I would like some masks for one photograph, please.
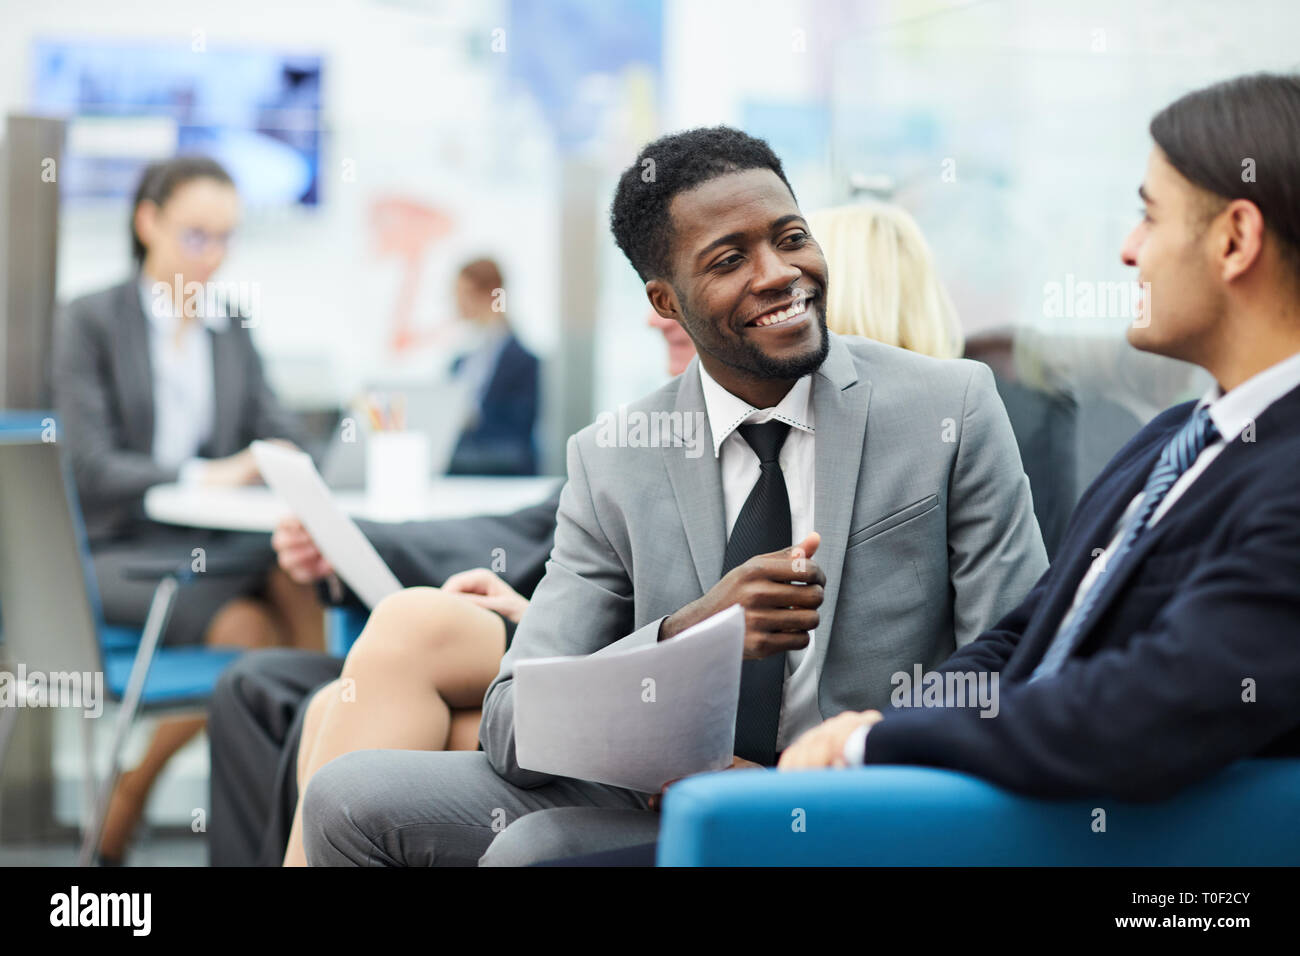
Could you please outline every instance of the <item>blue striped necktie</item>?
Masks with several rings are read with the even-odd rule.
[[[1107,561],[1107,567],[1095,578],[1066,627],[1060,629],[1031,675],[1031,682],[1057,673],[1085,630],[1109,574],[1113,575],[1132,551],[1161,502],[1179,478],[1196,460],[1207,445],[1218,438],[1219,433],[1208,413],[1208,405],[1199,408],[1165,448],[1147,480],[1140,504],[1126,526],[1119,544]]]

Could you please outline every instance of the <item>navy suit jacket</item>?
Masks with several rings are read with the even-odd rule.
[[[1132,558],[1113,569],[1086,631],[1057,675],[1028,683],[1096,554],[1108,545],[1118,520],[1145,480],[1165,445],[1187,420],[1196,403],[1175,406],[1151,421],[1109,463],[1076,506],[1056,559],[1020,605],[990,630],[947,659],[940,672],[1000,672],[999,713],[982,718],[976,708],[891,708],[869,733],[864,755],[869,764],[923,764],[968,772],[1011,789],[1042,797],[1108,795],[1127,800],[1159,800],[1245,756],[1300,755],[1300,388],[1275,401],[1255,422],[1254,442],[1237,439],[1228,445],[1136,545]]]
[[[533,475],[537,473],[537,458],[533,433],[538,413],[539,391],[539,361],[511,333],[502,350],[483,397],[478,418],[459,438],[448,469],[449,474]]]

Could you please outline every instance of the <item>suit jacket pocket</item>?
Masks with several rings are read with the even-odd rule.
[[[846,550],[854,547],[873,537],[895,528],[904,523],[927,513],[938,506],[937,495],[932,494],[860,529],[851,533],[846,544]]]

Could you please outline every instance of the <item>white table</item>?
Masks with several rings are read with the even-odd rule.
[[[404,521],[468,517],[477,514],[503,514],[544,501],[559,485],[562,479],[551,477],[443,477],[433,481],[426,496],[417,500],[390,502],[380,508],[361,491],[338,491],[334,493],[341,507],[354,518],[388,521]],[[145,494],[144,507],[149,519],[168,524],[236,531],[269,532],[289,510],[266,486],[226,488],[196,487],[166,484],[152,487]]]

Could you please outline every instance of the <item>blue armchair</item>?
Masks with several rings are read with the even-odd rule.
[[[1179,865],[1183,866],[1300,865],[1300,828],[1294,824],[1300,801],[1300,759],[1251,759],[1240,763],[1160,804],[1130,804],[1108,799],[1047,801],[1023,797],[962,773],[921,767],[893,766],[811,772],[729,771],[686,779],[670,788],[665,799],[658,854],[659,866],[928,866]],[[1097,809],[1104,810],[1104,832],[1097,829]]]
[[[326,651],[333,656],[344,658],[363,630],[369,615],[369,609],[345,605],[332,607],[327,610],[326,643]]]

